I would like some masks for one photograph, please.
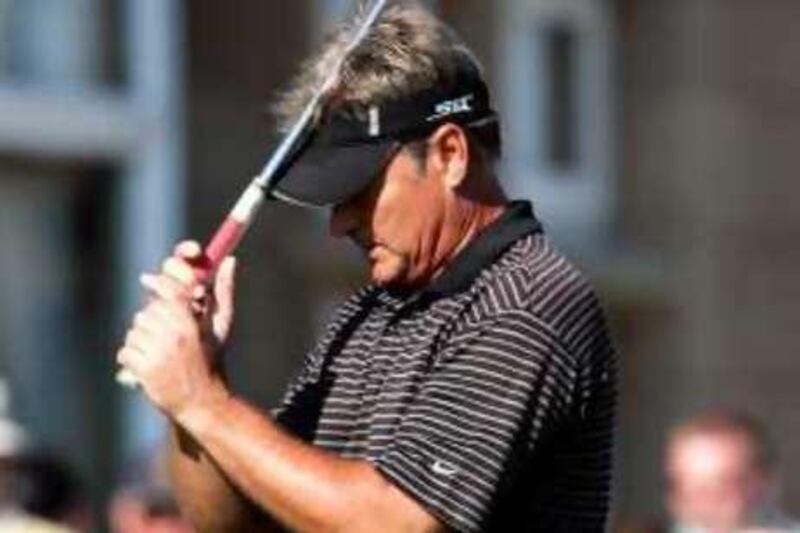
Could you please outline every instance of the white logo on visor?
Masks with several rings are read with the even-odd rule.
[[[475,99],[473,93],[459,98],[438,103],[435,107],[435,113],[427,118],[427,122],[432,122],[448,116],[457,114],[468,113],[473,111],[472,101]]]
[[[376,137],[380,135],[380,109],[376,106],[372,106],[369,110],[369,136]]]

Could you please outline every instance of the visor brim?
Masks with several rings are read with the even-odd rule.
[[[346,201],[365,189],[376,179],[396,150],[397,142],[391,138],[374,142],[348,145],[316,145],[312,142],[295,160],[275,187],[272,193],[278,199],[294,204],[312,207],[330,207]]]

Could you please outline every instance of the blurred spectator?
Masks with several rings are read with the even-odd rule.
[[[111,532],[116,533],[190,533],[194,531],[188,522],[181,515],[176,503],[167,489],[153,485],[144,486],[124,489],[118,492],[113,499],[110,512]]]
[[[80,483],[68,465],[56,455],[41,452],[23,454],[17,463],[22,485],[19,492],[20,504],[29,514],[68,526],[78,531],[92,531],[91,511]]]
[[[128,465],[123,474],[122,484],[115,492],[109,508],[109,519],[112,533],[190,533],[194,531],[189,522],[182,517],[178,506],[169,489],[164,454],[160,447],[156,447]]]
[[[665,461],[668,489],[666,505],[676,533],[713,533],[800,532],[800,524],[788,518],[778,507],[778,467],[775,447],[760,424],[748,416],[736,412],[714,411],[694,417],[674,428],[668,438]]]
[[[26,512],[22,505],[20,498],[25,480],[22,468],[24,453],[27,448],[27,437],[22,427],[8,417],[8,395],[4,382],[0,381],[0,533],[67,533],[73,530],[33,516]]]

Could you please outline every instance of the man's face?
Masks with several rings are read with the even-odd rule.
[[[368,260],[371,280],[377,285],[409,288],[423,286],[436,275],[436,252],[442,232],[446,230],[444,223],[447,199],[447,193],[440,175],[427,163],[416,158],[406,149],[402,149],[388,163],[382,174],[369,188],[350,200],[334,208],[330,220],[331,233],[338,237],[349,236],[364,252]]]
[[[748,442],[742,436],[721,435],[685,435],[676,437],[670,444],[667,455],[666,471],[669,486],[668,505],[674,520],[684,525],[698,527],[710,533],[730,532],[746,525],[747,519],[766,496],[765,481],[753,465],[752,452]]]

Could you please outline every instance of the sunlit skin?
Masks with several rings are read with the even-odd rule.
[[[461,129],[447,124],[433,134],[428,141],[428,157],[422,162],[404,148],[387,165],[382,177],[359,195],[333,209],[330,222],[331,233],[337,237],[349,236],[366,254],[371,279],[376,285],[405,288],[418,288],[435,279],[471,239],[502,212],[504,197],[491,180],[469,179],[467,172],[470,147]],[[474,200],[477,188],[484,202],[477,204]]]
[[[759,472],[754,464],[751,445],[743,436],[728,434],[690,434],[673,438],[668,447],[666,461],[666,472],[669,485],[668,505],[673,518],[682,524],[705,528],[708,533],[726,533],[745,527],[754,510],[764,503],[768,495],[768,481],[763,473]]]
[[[235,263],[230,257],[223,263],[210,290],[196,284],[192,267],[203,252],[196,242],[184,242],[164,263],[160,273],[141,277],[150,301],[136,316],[116,359],[136,377],[143,391],[172,423],[170,466],[177,499],[199,531],[258,531],[270,518],[299,531],[442,531],[442,524],[412,498],[387,481],[367,461],[347,460],[295,439],[265,415],[232,392],[219,370],[220,347],[226,345],[232,325]],[[429,137],[427,156],[422,162],[403,149],[390,162],[371,188],[332,211],[331,230],[335,236],[352,238],[365,249],[372,281],[382,286],[419,288],[439,276],[466,244],[504,212],[505,199],[487,164],[471,151],[465,132],[455,125],[443,125]],[[194,454],[179,446],[178,428],[197,443]],[[249,496],[249,503],[240,497],[241,492]],[[254,504],[261,512],[253,513]]]

